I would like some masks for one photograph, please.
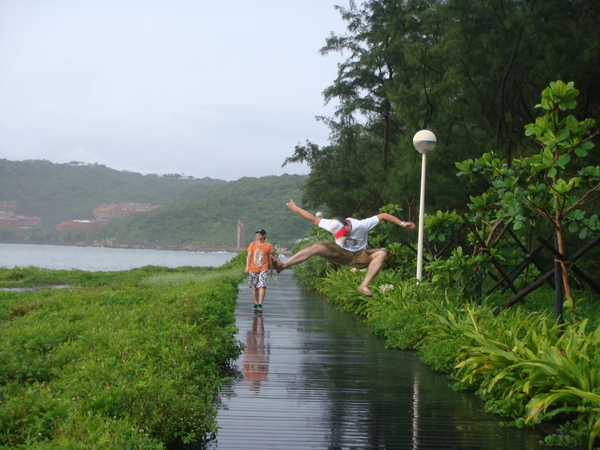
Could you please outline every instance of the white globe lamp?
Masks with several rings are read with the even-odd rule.
[[[437,141],[435,134],[429,130],[422,130],[417,132],[413,138],[413,144],[415,148],[418,152],[422,154],[426,154],[433,150],[436,147]]]

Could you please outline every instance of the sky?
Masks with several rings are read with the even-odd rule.
[[[329,128],[315,116],[333,116],[335,104],[325,105],[322,92],[334,82],[343,54],[320,55],[330,33],[345,34],[347,25],[333,5],[348,6],[348,0],[231,0],[227,2],[197,0],[0,0],[0,158],[15,161],[44,159],[58,164],[77,161],[145,174],[178,173],[199,178],[210,177],[229,181],[247,177],[309,173],[307,165],[294,163],[281,167],[286,157],[293,156],[295,146],[310,141],[320,145],[328,144]]]

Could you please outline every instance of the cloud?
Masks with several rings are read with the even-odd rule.
[[[149,1],[22,0],[0,3],[0,157],[13,160],[46,159],[55,162],[79,160],[142,173],[174,172],[232,180],[245,176],[259,176],[309,172],[306,166],[296,164],[280,168],[285,158],[292,155],[296,144],[307,139],[322,145],[327,143],[328,129],[314,117],[333,114],[333,107],[325,107],[321,92],[335,80],[337,63],[334,57],[322,57],[319,52],[331,30],[341,34],[346,28],[333,4],[322,0],[304,0],[300,2],[261,1],[203,2],[187,0]]]

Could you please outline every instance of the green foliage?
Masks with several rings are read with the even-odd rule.
[[[600,328],[586,334],[587,321],[585,319],[566,331],[557,341],[550,346],[545,342],[541,350],[548,360],[534,365],[530,360],[523,363],[525,370],[539,377],[546,377],[546,382],[535,387],[535,395],[527,405],[527,420],[537,424],[543,420],[549,420],[558,414],[574,414],[579,422],[579,428],[589,432],[588,448],[592,448],[600,431],[600,376],[599,370]]]
[[[461,217],[455,212],[446,212],[438,211],[432,215],[426,215],[424,218],[424,227],[427,231],[427,237],[430,242],[434,242],[438,241],[443,243],[456,238],[457,234],[464,233],[465,225]]]
[[[306,177],[295,175],[284,175],[280,177],[245,178],[227,183],[207,195],[201,188],[190,190],[175,202],[143,215],[135,215],[110,224],[109,231],[111,235],[128,240],[147,240],[152,242],[195,243],[202,245],[236,246],[237,223],[240,219],[246,222],[246,246],[254,239],[254,230],[264,228],[267,232],[267,240],[282,247],[291,247],[295,240],[305,235],[311,225],[299,216],[290,213],[284,204],[291,198],[300,198],[300,190]]]
[[[40,217],[44,226],[53,226],[63,221],[74,219],[93,219],[93,208],[105,203],[128,202],[151,203],[155,205],[167,205],[191,187],[201,187],[206,193],[226,182],[222,180],[209,179],[183,180],[114,170],[101,165],[73,166],[69,164],[54,164],[47,161],[34,160],[22,161],[10,161],[0,158],[0,203],[17,204],[17,214]]]
[[[468,297],[476,297],[479,283],[478,270],[481,264],[486,262],[488,259],[487,255],[478,254],[474,257],[464,253],[462,247],[458,247],[452,251],[450,256],[446,258],[434,261],[426,266],[426,270],[433,274],[430,281],[434,284],[444,286],[454,285],[458,287],[463,294]]]
[[[600,166],[584,166],[588,151],[595,146],[590,137],[595,123],[591,118],[580,122],[571,115],[561,118],[559,112],[574,108],[575,97],[580,93],[573,87],[573,82],[566,84],[557,80],[542,92],[542,104],[535,105],[547,111],[544,115],[537,118],[535,123],[526,126],[526,135],[535,137],[542,147],[540,153],[527,157],[516,158],[510,163],[492,153],[485,154],[477,161],[469,160],[456,164],[460,175],[465,174],[473,178],[482,175],[491,181],[491,186],[486,193],[473,198],[472,211],[491,210],[497,220],[504,220],[518,230],[529,221],[535,221],[539,218],[550,221],[558,228],[565,222],[571,232],[580,232],[580,238],[592,235],[600,229],[597,215],[587,216],[581,207],[589,202],[591,193],[600,186]]]
[[[593,139],[596,134],[592,129],[595,125],[593,118],[579,121],[572,115],[563,117],[562,111],[574,109],[579,91],[575,89],[573,82],[567,83],[556,81],[542,92],[542,102],[535,106],[544,110],[544,114],[536,119],[535,123],[526,126],[526,135],[533,137],[541,149],[539,153],[514,159],[510,162],[491,153],[487,153],[477,160],[468,160],[458,164],[459,175],[468,175],[472,180],[483,176],[491,184],[485,193],[472,198],[471,210],[482,221],[486,221],[496,227],[504,223],[509,224],[517,232],[529,226],[535,230],[552,229],[557,243],[557,250],[566,260],[561,262],[563,290],[569,302],[570,312],[574,314],[569,268],[567,244],[568,233],[575,234],[581,239],[597,235],[600,230],[598,215],[589,205],[597,196],[596,192],[600,186],[600,166],[589,165],[588,153],[594,146]]]
[[[164,269],[150,266],[126,272],[96,273],[57,271],[40,271],[45,284],[56,274],[55,282],[71,281],[74,288],[3,293],[0,312],[0,337],[3,343],[0,353],[0,444],[12,447],[164,448],[166,444],[178,442],[196,442],[216,432],[214,400],[216,392],[223,383],[222,366],[240,354],[241,345],[234,339],[235,331],[233,312],[237,296],[237,286],[242,277],[242,260],[238,258],[223,269],[201,268]],[[34,281],[31,268],[0,271],[3,280],[19,279],[21,283]]]
[[[416,285],[413,281],[403,282],[398,282],[398,278],[391,278],[387,284],[383,276],[379,290],[385,298],[369,318],[369,323],[375,332],[384,336],[388,346],[400,349],[414,349],[419,350],[421,357],[427,360],[437,370],[447,367],[448,361],[448,355],[445,350],[451,342],[445,342],[433,352],[421,347],[426,334],[427,327],[431,325],[434,313],[445,308],[456,307],[454,299],[446,296],[441,290],[437,290],[429,285]]]
[[[472,235],[468,231],[462,218],[455,212],[445,212],[439,211],[433,215],[426,215],[424,219],[424,227],[430,249],[434,252],[432,261],[425,264],[425,270],[432,274],[430,280],[434,284],[442,286],[456,286],[468,296],[472,296],[477,292],[478,278],[478,267],[487,259],[485,255],[479,255],[475,257],[471,256],[472,247],[467,247],[471,243]],[[470,250],[466,253],[463,247]]]
[[[430,262],[425,264],[425,269],[429,274],[429,280],[436,285],[445,286],[454,286],[468,299],[474,300],[481,296],[482,291],[491,287],[496,280],[487,273],[492,269],[497,270],[496,264],[492,266],[492,257],[504,272],[509,274],[526,255],[508,239],[497,239],[503,232],[504,223],[491,221],[485,214],[478,213],[474,215],[461,217],[454,212],[450,213],[439,212],[434,215],[425,215],[425,230],[428,241],[428,247],[435,251]],[[513,279],[513,285],[523,286],[530,282],[540,272],[534,267],[527,267]],[[464,220],[468,220],[471,228],[468,228]]]
[[[364,133],[361,125],[355,124],[344,126],[328,120],[328,125],[334,129],[332,133],[339,136],[338,142],[321,148],[309,142],[304,146],[297,146],[294,155],[286,160],[284,165],[293,162],[304,162],[310,165],[311,173],[303,187],[302,200],[303,204],[310,208],[316,208],[324,205],[332,216],[367,216],[392,199],[385,198],[385,182],[380,176],[382,163],[378,155],[378,143],[368,133]]]
[[[385,248],[388,254],[388,258],[385,266],[401,273],[401,278],[409,278],[415,274],[416,260],[416,254],[405,244],[415,240],[416,236],[399,227],[394,223],[383,221],[369,233],[369,245],[373,248]],[[380,208],[379,212],[384,212],[400,218],[406,219],[401,206],[394,204],[389,204]]]
[[[515,419],[516,423],[527,424],[553,421],[558,415],[579,423],[587,432],[591,446],[597,433],[598,408],[594,404],[600,381],[598,354],[600,327],[591,333],[586,333],[586,321],[560,326],[555,325],[550,313],[528,313],[520,308],[509,312],[500,317],[494,317],[488,308],[473,308],[469,307],[459,316],[450,311],[438,317],[438,323],[430,328],[429,340],[463,335],[463,351],[457,358],[456,372],[452,375],[463,382],[478,386],[480,395],[486,400],[486,409]]]
[[[27,267],[19,267],[12,269],[8,269],[0,268],[0,285],[7,287],[28,287],[35,286],[37,287],[59,285],[94,286],[106,284],[114,280],[118,272],[89,272],[77,270],[52,270],[42,269],[32,266]],[[133,270],[132,273],[143,272],[145,268]]]
[[[485,404],[486,411],[508,418],[510,425],[520,427],[543,423],[559,425],[556,433],[550,434],[545,440],[548,445],[582,446],[586,442],[592,445],[598,432],[600,367],[600,327],[587,333],[591,320],[557,325],[543,296],[553,295],[546,290],[537,291],[528,303],[504,312],[498,316],[493,316],[494,303],[490,298],[477,305],[466,302],[452,283],[444,290],[430,283],[419,284],[403,278],[401,271],[381,270],[371,285],[374,297],[366,297],[355,290],[364,276],[364,271],[344,267],[336,270],[330,268],[324,276],[321,271],[314,273],[317,289],[341,309],[362,316],[375,333],[384,337],[388,346],[399,349],[416,350],[424,363],[456,380],[455,389],[475,391]],[[590,311],[597,327],[599,313]]]
[[[580,420],[574,420],[560,425],[555,433],[548,436],[544,439],[544,443],[551,447],[578,448],[582,448],[588,439],[587,436],[586,427],[581,425]]]
[[[456,183],[451,162],[478,158],[493,148],[503,159],[511,160],[529,145],[522,128],[533,119],[543,80],[568,79],[586,88],[585,101],[577,104],[578,114],[591,117],[600,105],[600,89],[596,82],[600,51],[598,43],[597,9],[594,2],[575,2],[503,1],[500,8],[497,1],[408,2],[401,0],[369,0],[336,7],[347,26],[346,32],[329,36],[321,53],[343,55],[336,77],[324,91],[325,101],[336,101],[335,118],[320,118],[331,130],[330,143],[322,148],[313,143],[296,147],[296,153],[285,162],[307,162],[311,169],[303,199],[306,205],[325,205],[336,215],[361,214],[377,205],[391,202],[409,206],[418,198],[420,155],[414,150],[411,139],[415,132],[424,128],[432,129],[439,138],[440,148],[428,155],[427,211],[463,209],[468,196],[485,188],[486,181],[475,187]],[[572,99],[565,98],[564,107],[571,107]],[[599,155],[591,155],[598,165]]]
[[[369,298],[357,292],[356,288],[364,276],[364,271],[345,267],[339,270],[328,272],[326,277],[319,280],[318,291],[326,295],[329,302],[339,305],[341,309],[365,317],[369,325],[375,333],[384,337],[388,346],[400,349],[417,349],[423,360],[437,370],[448,371],[454,366],[453,361],[461,345],[460,336],[451,337],[445,336],[440,339],[427,338],[430,334],[429,329],[435,323],[437,314],[462,308],[461,299],[456,295],[445,292],[429,284],[416,284],[414,280],[406,281],[401,271],[388,270],[380,271],[370,287],[376,296]]]

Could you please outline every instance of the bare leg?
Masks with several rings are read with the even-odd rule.
[[[255,305],[259,304],[259,289],[253,288],[253,292],[254,302]]]
[[[278,273],[292,266],[305,261],[311,257],[316,255],[324,257],[329,255],[330,251],[327,246],[317,243],[298,252],[292,256],[284,262],[282,262],[273,257],[272,256],[272,260],[276,269]]]
[[[257,292],[258,292],[258,301],[257,299],[258,304],[262,305],[266,294],[266,288],[264,287],[262,287],[254,291]],[[256,299],[255,302],[256,304]]]
[[[361,293],[367,296],[373,296],[372,292],[370,291],[368,287],[370,283],[380,270],[385,262],[387,258],[387,253],[384,249],[376,252],[371,255],[371,261],[367,269],[367,271],[362,283],[357,289]]]

